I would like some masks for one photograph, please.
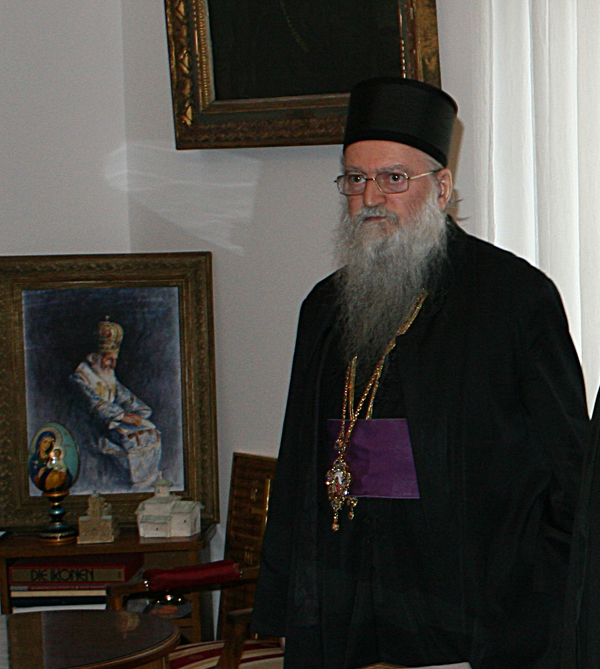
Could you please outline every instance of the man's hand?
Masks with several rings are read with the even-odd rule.
[[[136,414],[131,413],[127,413],[122,417],[121,421],[125,423],[130,424],[136,427],[140,427],[142,423],[143,419],[142,417]]]

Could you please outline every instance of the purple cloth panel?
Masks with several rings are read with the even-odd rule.
[[[415,499],[420,497],[407,419],[372,419],[370,420],[358,420],[354,428],[345,458],[353,478],[350,494],[357,497],[373,497]],[[342,421],[338,419],[328,419],[327,426],[329,463],[333,462],[338,453],[334,446],[340,431]]]

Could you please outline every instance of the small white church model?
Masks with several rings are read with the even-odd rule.
[[[158,479],[154,484],[155,492],[154,496],[149,498],[141,503],[136,510],[138,528],[140,537],[173,537],[190,536],[200,532],[201,522],[201,503],[193,501],[185,501],[179,496],[170,494],[172,483],[164,479],[161,472]]]

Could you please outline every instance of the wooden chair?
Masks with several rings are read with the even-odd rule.
[[[110,586],[107,590],[107,609],[122,610],[126,598],[135,594],[169,593],[173,595],[194,592],[218,585],[222,585],[217,637],[220,641],[181,645],[170,656],[171,669],[209,669],[213,667],[220,669],[280,669],[283,665],[283,652],[277,639],[247,640],[251,612],[259,566],[261,545],[267,516],[270,491],[275,469],[276,458],[236,453],[233,461],[224,556],[224,560],[215,563],[170,569],[147,569],[139,582]]]

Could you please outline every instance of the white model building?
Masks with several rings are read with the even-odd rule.
[[[200,532],[201,524],[201,506],[199,502],[183,500],[181,497],[170,493],[172,483],[164,479],[160,473],[158,480],[154,484],[155,492],[154,496],[142,502],[136,510],[138,529],[141,537],[171,537],[190,536]]]

